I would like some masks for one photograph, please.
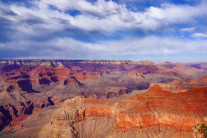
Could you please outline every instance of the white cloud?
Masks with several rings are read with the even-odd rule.
[[[199,38],[207,38],[207,33],[196,33],[192,34],[192,37]]]
[[[162,29],[163,28],[168,29],[172,24],[183,23],[187,24],[195,22],[198,17],[207,15],[207,5],[205,4],[194,6],[164,4],[160,7],[151,7],[142,11],[131,11],[127,9],[125,5],[121,5],[111,1],[98,0],[97,2],[91,3],[85,0],[41,0],[37,1],[34,1],[32,6],[30,8],[20,5],[12,4],[7,6],[3,6],[4,9],[8,9],[17,15],[11,14],[1,13],[0,17],[11,22],[10,28],[17,31],[8,37],[13,38],[10,42],[0,43],[0,49],[10,49],[14,51],[22,51],[26,53],[29,51],[30,57],[44,57],[46,54],[48,58],[52,57],[83,58],[87,57],[100,58],[106,56],[114,56],[145,55],[165,55],[189,53],[207,53],[207,40],[199,40],[179,39],[168,37],[150,36],[146,36],[143,38],[124,38],[123,40],[105,41],[94,43],[81,42],[71,38],[70,34],[65,36],[56,36],[56,34],[60,34],[68,30],[73,30],[81,32],[96,31],[103,33],[113,33],[121,30],[123,31],[128,29],[132,30],[141,29],[145,31]],[[80,15],[73,16],[64,12],[68,10],[77,10],[82,11]],[[207,38],[207,34],[195,33],[191,37]],[[55,35],[47,40],[38,41],[42,38],[51,35]],[[184,28],[179,31],[193,31],[195,28]],[[51,5],[59,10],[50,7]],[[33,37],[38,38],[36,41]]]
[[[180,31],[183,32],[191,32],[195,30],[195,28],[193,27],[189,27],[191,28],[181,28]]]
[[[63,11],[70,10],[78,10],[85,13],[90,13],[92,14],[104,16],[113,14],[117,14],[119,11],[120,10],[124,9],[126,7],[123,5],[119,5],[111,0],[106,2],[105,0],[97,0],[96,2],[92,3],[89,2],[85,0],[75,0],[77,1],[71,0],[41,0],[40,3],[40,4],[44,3],[42,4],[52,5]]]
[[[195,17],[207,15],[207,5],[203,4],[196,6],[177,5],[169,4],[164,4],[160,7],[151,7],[147,9],[143,12],[134,12],[127,9],[125,5],[121,5],[116,3],[112,1],[98,0],[97,2],[91,3],[85,0],[47,0],[41,0],[33,2],[34,6],[29,8],[13,4],[8,7],[12,11],[17,14],[17,16],[9,15],[4,15],[4,17],[15,23],[15,28],[16,26],[19,31],[23,30],[27,30],[28,26],[32,29],[31,32],[35,32],[37,30],[46,30],[49,32],[60,32],[64,30],[69,28],[73,28],[80,29],[86,31],[100,31],[113,32],[119,30],[131,29],[154,30],[165,27],[167,27],[171,24],[176,23],[185,23],[196,22]],[[68,10],[78,10],[83,13],[74,17],[63,12]],[[33,19],[39,20],[43,23],[33,25],[27,23],[30,20],[35,20]],[[51,5],[54,7],[57,7],[60,11],[53,9],[48,6]]]
[[[90,58],[88,57],[95,58],[102,58],[108,56],[128,56],[132,55],[136,56],[143,55],[166,55],[164,56],[175,54],[192,54],[207,53],[207,40],[191,40],[187,39],[187,40],[178,39],[167,37],[148,36],[144,38],[133,38],[116,41],[105,41],[97,43],[90,43],[82,42],[69,38],[60,38],[42,42],[34,41],[26,41],[20,40],[17,42],[12,42],[4,44],[0,43],[1,49],[4,48],[19,51],[27,51],[31,53],[30,56],[43,56],[47,55],[48,58],[56,57],[69,58]]]

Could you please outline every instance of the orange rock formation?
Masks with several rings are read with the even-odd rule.
[[[198,88],[188,91],[184,93],[172,93],[168,91],[165,91],[160,87],[156,85],[151,87],[148,91],[142,94],[136,95],[134,97],[123,100],[119,102],[106,101],[102,101],[95,99],[78,97],[65,101],[59,109],[53,113],[57,115],[51,121],[48,125],[44,126],[42,130],[39,132],[39,136],[59,136],[66,137],[69,135],[72,137],[80,136],[81,137],[85,137],[89,136],[94,137],[98,136],[103,137],[130,137],[128,136],[135,137],[155,136],[162,137],[193,137],[193,131],[192,129],[196,124],[204,121],[203,119],[207,114],[207,88]],[[84,130],[86,126],[87,127],[92,127],[93,131],[88,129]]]

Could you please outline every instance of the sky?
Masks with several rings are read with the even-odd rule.
[[[147,59],[156,62],[172,61],[173,62],[207,62],[207,0],[0,0],[0,59],[109,59],[132,60],[138,61]]]

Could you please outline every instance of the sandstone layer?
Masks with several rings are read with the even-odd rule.
[[[51,119],[50,123],[44,126],[38,134],[38,137],[84,137],[129,137],[184,137],[188,138],[193,137],[193,127],[198,123],[204,122],[203,118],[207,115],[207,88],[198,88],[182,93],[174,93],[162,90],[163,89],[156,85],[150,88],[147,92],[135,96],[118,102],[108,101],[101,101],[96,99],[76,97],[66,101],[53,113],[57,116]]]

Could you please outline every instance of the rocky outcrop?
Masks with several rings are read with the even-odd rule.
[[[155,63],[153,61],[149,60],[142,60],[138,62],[138,64],[147,65],[154,65]]]
[[[142,94],[137,95],[133,97],[119,102],[103,101],[98,100],[94,99],[77,97],[66,101],[62,104],[60,108],[53,113],[57,116],[51,120],[49,124],[45,125],[39,133],[38,135],[41,137],[54,137],[58,136],[65,137],[94,137],[98,136],[105,137],[151,137],[155,136],[160,137],[193,137],[193,133],[192,129],[198,122],[203,122],[203,118],[207,115],[207,103],[205,99],[207,98],[207,88],[199,88],[189,91],[185,93],[171,93],[171,92],[162,90],[162,88],[158,86],[153,86],[146,92]]]
[[[162,83],[164,84],[159,83],[159,84],[163,89],[171,91],[180,92],[185,92],[187,90],[199,87],[206,87],[207,85],[207,77],[205,76],[200,77],[198,80],[193,80],[189,78],[186,78],[183,82],[176,80],[174,80],[168,83]]]
[[[207,76],[203,76],[199,78],[197,84],[206,86],[207,84]]]
[[[149,64],[151,65],[146,64],[148,65],[142,64],[138,65],[137,65],[134,67],[132,72],[129,73],[131,74],[135,74],[136,73],[144,75],[147,74],[151,74],[158,73],[159,69],[156,65],[152,64],[153,65]]]
[[[205,117],[204,120],[205,122],[204,123],[200,123],[195,126],[194,126],[193,130],[193,134],[194,138],[206,138],[207,136],[207,117]]]
[[[28,101],[26,102],[17,103],[12,105],[11,104],[5,105],[0,106],[0,130],[4,129],[5,127],[9,125],[10,126],[13,124],[10,124],[14,119],[19,117],[23,115],[28,115],[32,114],[34,107],[33,103],[30,101]]]

